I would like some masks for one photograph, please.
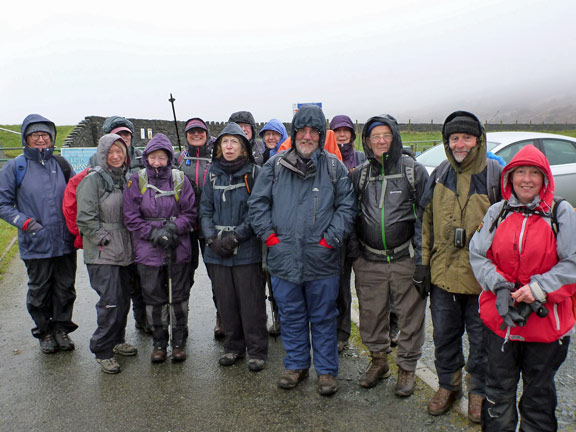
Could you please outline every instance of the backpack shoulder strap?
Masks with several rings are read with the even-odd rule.
[[[557,237],[559,231],[559,227],[557,215],[558,207],[560,202],[565,201],[565,199],[561,197],[557,196],[554,196],[554,197],[551,210],[551,217],[550,221],[552,229],[556,237]]]
[[[244,183],[245,183],[248,194],[250,195],[254,185],[255,179],[254,180],[256,166],[257,165],[253,164],[251,172],[245,174],[244,177]]]
[[[143,196],[148,186],[148,179],[147,175],[146,170],[147,169],[143,168],[138,171],[138,186],[140,191]]]
[[[58,163],[63,173],[65,178],[65,182],[68,183],[69,179],[70,179],[72,170],[71,166],[67,160],[63,157],[61,155],[57,155],[53,154],[53,156]]]
[[[497,202],[501,199],[500,182],[501,165],[495,160],[489,158],[487,161],[487,183],[486,181],[487,188],[487,192],[491,205]]]
[[[336,156],[329,152],[325,150],[324,151],[327,157],[328,169],[331,180],[334,185],[338,180],[337,173],[337,165],[340,161],[339,160]]]
[[[16,188],[18,188],[21,184],[26,173],[27,167],[27,161],[24,155],[25,154],[19,154],[14,160],[15,163],[14,166],[16,177]]]
[[[357,166],[362,164],[367,160],[366,156],[364,152],[356,151],[355,150]]]
[[[358,183],[358,202],[360,203],[362,202],[363,194],[367,185],[369,176],[370,168],[370,164],[368,160],[365,160],[364,162],[356,167],[356,171],[360,171],[360,175]]]
[[[181,171],[177,169],[172,169],[172,176],[174,187],[175,197],[176,201],[179,201],[179,195],[182,190],[184,182],[184,173]]]
[[[413,158],[404,154],[402,157],[402,167],[405,177],[408,182],[410,186],[411,196],[412,201],[415,201],[416,197],[416,192],[415,169],[415,162]]]

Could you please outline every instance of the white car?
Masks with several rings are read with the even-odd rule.
[[[563,197],[576,207],[576,138],[555,134],[532,132],[489,132],[487,136],[487,150],[501,157],[508,163],[521,148],[531,143],[545,154],[550,164],[555,183],[555,195]],[[420,154],[416,159],[427,168],[430,174],[446,157],[443,144],[440,144]]]

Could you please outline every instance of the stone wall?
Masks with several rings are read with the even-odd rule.
[[[138,147],[145,147],[149,140],[157,133],[161,132],[169,137],[174,147],[178,149],[178,141],[174,121],[163,120],[137,119],[130,118],[135,127],[135,135],[132,143]],[[65,145],[71,147],[97,147],[98,139],[103,135],[102,126],[106,117],[88,116],[78,124],[65,141]],[[572,130],[576,129],[576,124],[557,123],[551,124],[533,123],[523,124],[519,123],[511,124],[499,124],[484,124],[488,132],[494,132],[503,130],[512,131],[551,131]],[[401,132],[440,132],[443,124],[430,122],[426,124],[416,124],[408,123],[399,125]],[[217,136],[225,126],[225,122],[207,121],[212,136]],[[178,121],[178,128],[181,145],[185,145],[184,121]],[[364,124],[356,122],[357,130],[360,135]],[[265,123],[257,123],[258,130],[264,127]],[[290,135],[290,123],[284,123],[287,129]]]

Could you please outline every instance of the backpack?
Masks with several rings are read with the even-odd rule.
[[[148,183],[148,177],[145,168],[138,170],[138,182],[139,190],[143,196],[145,192],[149,188],[153,189],[156,193],[155,197],[157,198],[161,196],[174,196],[177,202],[179,201],[179,195],[182,190],[183,185],[185,176],[183,172],[177,169],[172,169],[172,178],[174,186],[174,190],[170,191],[165,191],[161,190],[155,186]]]
[[[14,159],[15,163],[16,179],[16,188],[20,187],[27,170],[27,160],[23,154],[21,154]],[[62,156],[53,154],[52,157],[56,160],[62,171],[64,175],[65,181],[67,184],[71,175],[72,169],[68,161]]]
[[[77,213],[76,191],[78,186],[85,177],[92,173],[98,173],[104,181],[104,188],[105,192],[100,199],[100,202],[104,201],[114,189],[114,185],[112,180],[109,176],[104,174],[102,167],[98,166],[94,167],[88,167],[76,174],[67,185],[65,190],[62,208],[68,230],[75,236],[74,245],[76,249],[83,249],[83,240],[79,232],[76,221]]]

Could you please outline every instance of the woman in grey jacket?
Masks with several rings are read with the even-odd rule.
[[[128,266],[133,262],[132,242],[123,221],[123,191],[126,181],[125,177],[129,164],[127,146],[119,135],[107,134],[100,139],[97,151],[97,163],[93,171],[84,178],[77,188],[77,202],[78,206],[77,223],[79,230],[83,237],[84,249],[84,260],[88,270],[91,285],[101,298],[96,306],[98,326],[90,341],[90,348],[104,372],[114,374],[120,372],[120,366],[114,357],[114,353],[129,356],[138,354],[136,348],[124,341],[125,331],[130,302],[128,287],[130,275]]]

